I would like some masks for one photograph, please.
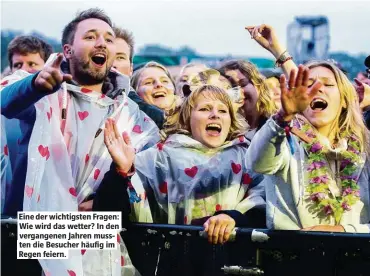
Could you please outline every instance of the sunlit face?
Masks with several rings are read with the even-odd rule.
[[[207,68],[205,65],[201,64],[196,64],[198,65],[191,66],[184,69],[178,77],[176,81],[176,89],[177,93],[180,97],[187,96],[188,96],[188,94],[183,92],[182,87],[183,89],[184,84],[188,84],[189,76],[200,73],[201,72],[207,69]]]
[[[257,90],[254,86],[252,82],[244,75],[240,72],[241,71],[237,69],[235,70],[228,70],[224,73],[229,79],[233,85],[234,87],[239,85],[242,89],[244,94],[244,104],[242,108],[244,109],[244,114],[253,114],[257,112],[258,91]]]
[[[126,41],[120,38],[116,38],[115,40],[116,48],[116,55],[115,59],[113,63],[113,67],[119,71],[121,73],[128,76],[131,76],[133,71],[132,63],[130,61],[130,47],[126,42]]]
[[[310,122],[314,126],[319,130],[322,128],[329,126],[334,123],[338,113],[341,112],[342,107],[340,93],[334,74],[330,69],[323,67],[316,67],[309,70],[309,86],[310,88],[316,79],[317,79],[323,84],[318,93],[314,98],[309,107],[305,110],[303,114]]]
[[[139,77],[137,92],[140,97],[146,102],[159,108],[163,110],[169,110],[173,106],[175,99],[174,90],[174,86],[170,79],[162,69],[155,67],[144,68]]]
[[[208,93],[213,93],[211,92],[205,91],[200,95],[198,96],[195,102],[196,103],[191,113],[190,123],[191,133],[192,137],[204,145],[211,148],[216,148],[221,146],[226,140],[229,133],[231,124],[231,120],[230,111],[227,105],[221,101],[213,99]]]
[[[105,22],[101,20],[92,18],[84,20],[78,23],[72,45],[68,44],[64,45],[64,53],[70,64],[70,69],[73,76],[81,85],[90,85],[102,83],[108,74],[116,55],[116,47],[114,42],[115,38],[112,28]]]
[[[23,70],[29,73],[34,73],[41,70],[44,66],[45,62],[41,57],[39,53],[28,53],[25,55],[23,55],[16,53],[12,55],[12,66],[11,70],[13,74],[16,70]]]
[[[272,98],[276,105],[279,110],[281,106],[281,94],[280,83],[278,79],[274,77],[272,77],[267,79],[266,78],[266,83],[269,89],[272,94],[271,98]]]

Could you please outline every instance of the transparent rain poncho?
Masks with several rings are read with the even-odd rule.
[[[104,143],[104,136],[102,130],[105,121],[109,116],[114,118],[120,132],[126,131],[130,136],[133,144],[138,152],[156,143],[159,139],[158,129],[151,119],[139,110],[138,106],[123,93],[114,99],[82,87],[66,84],[65,88],[44,97],[35,104],[36,112],[36,119],[29,144],[28,155],[28,165],[25,188],[24,201],[24,211],[77,211],[80,204],[97,189],[105,174],[109,170],[112,160]],[[136,271],[131,262],[124,244],[119,238],[120,250],[113,251],[109,250],[70,250],[69,259],[55,260],[48,259],[40,260],[45,275],[83,275],[88,276],[115,275],[136,275]],[[9,79],[9,84],[24,77],[25,71],[18,78],[13,74]],[[62,119],[62,108],[66,106],[66,117]],[[129,81],[127,77],[126,86],[129,90]]]

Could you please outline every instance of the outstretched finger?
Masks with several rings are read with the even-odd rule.
[[[112,119],[112,123],[113,129],[115,136],[115,138],[120,140],[121,138],[122,140],[122,137],[119,132],[118,129],[116,122]]]
[[[303,73],[303,78],[302,85],[307,87],[309,82],[309,70],[310,69],[306,68]]]
[[[53,67],[59,69],[60,69],[60,66],[63,60],[63,55],[62,53],[58,53],[56,59],[51,63],[51,67]]]
[[[292,89],[296,87],[294,86],[295,84],[296,74],[296,70],[294,69],[293,68],[290,72],[288,83],[289,89]]]
[[[287,91],[287,87],[286,78],[284,74],[281,74],[280,77],[280,88],[282,92],[282,95],[284,92],[284,95]]]
[[[111,146],[110,145],[109,134],[109,122],[107,121],[105,122],[104,137],[104,142],[107,147]]]
[[[294,87],[297,87],[301,86],[303,78],[303,75],[305,68],[303,65],[299,65],[298,70],[298,71],[295,82]]]

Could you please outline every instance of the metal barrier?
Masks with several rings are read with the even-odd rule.
[[[370,234],[331,233],[319,232],[287,231],[274,231],[263,229],[237,229],[234,241],[221,245],[210,245],[204,236],[202,227],[151,224],[137,224],[121,233],[128,247],[133,263],[143,276],[161,275],[160,276],[174,275],[178,276],[185,275],[213,276],[224,275],[307,275],[313,276],[324,275],[341,275],[351,276],[370,275]]]
[[[152,224],[135,224],[121,233],[128,249],[133,263],[143,276],[174,276],[210,276],[233,275],[294,275],[327,276],[331,275],[348,276],[365,276],[370,275],[370,234],[329,233],[321,232],[286,231],[272,231],[264,229],[252,229],[240,228],[236,230],[232,241],[222,245],[210,245],[205,237],[202,227]],[[2,242],[1,246],[2,264],[2,275],[40,275],[40,268],[35,260],[16,260],[16,241],[17,237],[16,220],[2,220]],[[5,274],[9,267],[11,274]]]

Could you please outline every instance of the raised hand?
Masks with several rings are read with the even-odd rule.
[[[112,119],[108,119],[105,124],[104,137],[104,142],[107,147],[110,154],[118,169],[125,173],[129,172],[133,164],[135,157],[135,150],[131,143],[131,140],[128,134],[125,132],[121,135],[119,132],[115,123]]]
[[[274,30],[271,26],[263,24],[259,26],[249,26],[245,27],[249,32],[252,37],[252,39],[256,40],[260,45],[277,57],[281,55],[284,50],[283,49],[278,40],[278,38]]]
[[[298,69],[298,73],[296,73],[296,70],[291,70],[287,86],[287,81],[285,75],[281,75],[280,77],[281,99],[282,107],[281,111],[284,115],[284,119],[288,121],[292,119],[296,113],[302,113],[307,108],[313,99],[317,94],[322,85],[318,80],[308,89],[309,69],[303,65],[299,65]]]
[[[56,59],[49,65],[45,66],[42,71],[39,72],[34,82],[35,88],[39,91],[46,93],[52,93],[56,91],[60,86],[62,82],[72,80],[72,76],[69,74],[65,74],[61,71],[60,66],[62,62],[63,58],[63,54],[58,54]]]
[[[220,215],[213,216],[208,219],[204,224],[205,230],[206,231],[208,236],[208,240],[210,243],[217,244],[217,243],[222,244],[226,242],[229,238],[235,226],[235,220],[229,216],[225,214],[218,214]]]
[[[355,87],[356,91],[358,95],[360,104],[360,108],[364,110],[365,109],[370,106],[370,86],[364,83],[359,81],[358,79],[354,79],[356,84]]]

